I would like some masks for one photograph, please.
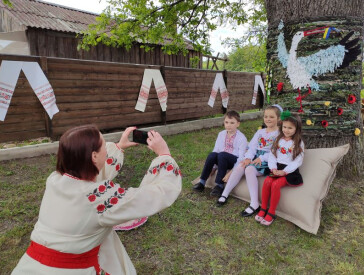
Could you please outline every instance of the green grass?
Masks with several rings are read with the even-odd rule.
[[[241,218],[240,213],[248,204],[232,197],[226,206],[220,208],[215,206],[216,199],[210,197],[207,192],[196,194],[191,189],[191,181],[199,176],[206,157],[213,147],[217,134],[223,128],[215,128],[166,137],[172,153],[183,173],[183,190],[177,201],[169,208],[149,218],[148,222],[138,229],[127,232],[118,233],[139,274],[333,274],[364,274],[364,210],[364,181],[355,182],[340,178],[335,179],[323,204],[321,226],[316,236],[303,231],[291,223],[279,218],[268,228],[258,225],[253,218]],[[31,231],[36,221],[46,179],[55,166],[55,156],[42,156],[37,158],[0,162],[0,274],[9,274],[27,248]],[[145,145],[127,149],[124,167],[115,181],[124,186],[138,186],[154,155]],[[249,140],[261,124],[260,120],[241,123],[240,128]]]

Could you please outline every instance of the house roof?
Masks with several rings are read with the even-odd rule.
[[[59,5],[36,0],[11,0],[13,7],[11,8],[4,4],[0,0],[0,5],[1,9],[4,9],[22,25],[26,27],[30,27],[46,29],[65,32],[79,33],[87,29],[88,25],[96,22],[95,18],[98,14],[93,13]]]
[[[11,8],[6,5],[0,0],[0,8],[6,10],[18,23],[26,28],[31,27],[64,32],[79,33],[88,29],[88,25],[92,24],[96,22],[96,18],[99,14],[89,12],[69,7],[37,0],[11,0],[13,7]],[[189,40],[185,39],[186,44],[186,48],[192,50],[193,46]],[[169,39],[165,39],[165,43],[168,43]]]

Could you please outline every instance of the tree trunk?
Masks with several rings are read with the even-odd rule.
[[[268,20],[267,58],[268,62],[268,81],[270,85],[266,104],[279,104],[285,109],[299,113],[302,119],[305,144],[307,148],[333,147],[350,143],[351,149],[341,162],[338,168],[338,174],[342,176],[359,177],[364,174],[364,164],[363,155],[364,151],[363,122],[361,115],[361,100],[360,95],[362,76],[362,51],[364,12],[364,0],[352,0],[348,1],[336,0],[265,0]],[[278,91],[277,87],[278,83],[283,83],[283,90]],[[344,37],[350,34],[346,42]],[[301,100],[297,99],[301,95]]]

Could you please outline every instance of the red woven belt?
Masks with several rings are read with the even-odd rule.
[[[65,253],[54,250],[46,247],[35,242],[31,241],[31,243],[26,252],[30,257],[44,265],[51,267],[61,268],[68,269],[80,269],[85,268],[94,267],[98,275],[100,273],[100,269],[98,261],[98,254],[100,247],[100,245],[84,253],[80,254]]]

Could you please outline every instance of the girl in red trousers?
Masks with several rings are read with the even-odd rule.
[[[299,116],[293,115],[288,111],[284,111],[281,115],[282,124],[280,126],[280,133],[272,146],[268,161],[268,166],[272,173],[265,179],[262,190],[262,203],[260,211],[255,217],[256,221],[263,225],[268,226],[276,219],[275,212],[280,199],[281,192],[281,188],[286,186],[295,187],[299,186],[303,184],[303,180],[298,168],[302,165],[304,154],[304,144],[301,135],[302,124]],[[268,210],[268,202],[270,198],[270,204]]]

